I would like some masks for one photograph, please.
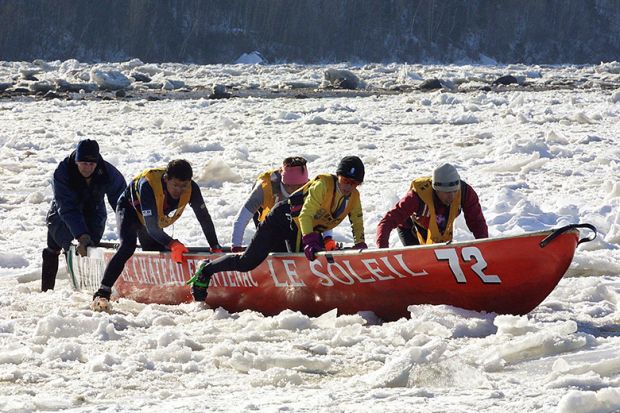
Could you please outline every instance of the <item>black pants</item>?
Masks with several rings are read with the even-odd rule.
[[[56,252],[59,253],[61,249],[67,252],[74,238],[73,235],[65,223],[60,217],[57,211],[53,210],[48,212],[46,219],[47,231],[47,247]],[[98,216],[85,214],[84,219],[90,236],[92,241],[95,245],[99,243],[103,235],[105,229],[106,219]]]
[[[71,232],[56,210],[53,209],[48,212],[46,219],[47,229],[47,246],[42,252],[41,290],[46,291],[50,289],[54,289],[59,263],[59,256],[62,249],[65,255],[69,249],[74,238]],[[97,245],[100,241],[103,235],[105,228],[106,219],[95,215],[91,215],[85,214],[84,219],[93,243]]]
[[[249,271],[255,268],[263,262],[270,252],[281,252],[284,240],[287,252],[296,252],[299,250],[298,246],[298,236],[299,232],[296,224],[291,220],[290,213],[290,206],[288,202],[284,201],[279,203],[270,211],[265,220],[260,223],[255,234],[247,248],[242,255],[234,254],[225,255],[207,264],[203,271],[203,275],[211,275],[218,272],[227,271],[237,271],[244,272]]]
[[[417,235],[419,232],[424,239],[427,235],[427,230],[419,225],[415,224],[411,218],[408,218],[404,226],[397,227],[397,231],[402,244],[406,246],[420,245]]]
[[[272,250],[270,251],[273,252],[290,252],[285,239],[281,239],[278,245],[274,245]],[[261,223],[261,221],[259,221],[260,216],[262,213],[263,208],[260,208],[253,216],[253,221],[257,229]]]
[[[125,197],[120,197],[116,214],[120,244],[118,249],[105,269],[101,285],[111,289],[114,284],[122,272],[126,263],[134,253],[137,246],[137,240],[140,240],[141,246],[144,251],[167,251],[168,249],[149,236],[144,226],[140,221],[134,208]]]

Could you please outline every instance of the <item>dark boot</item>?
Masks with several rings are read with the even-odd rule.
[[[191,292],[195,302],[203,302],[206,300],[207,296],[207,287],[202,287],[194,284],[193,286],[192,284]]]
[[[111,289],[107,287],[101,287],[94,293],[93,298],[94,299],[98,297],[101,297],[109,300],[111,296]]]
[[[90,305],[91,310],[98,312],[104,311],[108,312],[112,309],[109,301],[111,296],[111,288],[109,287],[101,286],[98,291],[95,292],[93,296],[93,300]]]
[[[58,269],[59,263],[59,253],[49,248],[45,248],[42,253],[43,262],[42,265],[42,279],[41,290],[44,292],[48,290],[53,290],[55,285],[55,281]]]
[[[200,264],[198,269],[195,274],[188,282],[191,286],[191,292],[195,302],[204,302],[207,297],[207,292],[208,286],[210,282],[211,276],[206,270],[206,266],[209,262],[209,260],[203,260]]]

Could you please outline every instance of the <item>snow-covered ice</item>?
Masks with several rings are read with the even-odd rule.
[[[359,97],[254,97],[217,100],[194,99],[144,100],[44,100],[27,97],[0,100],[0,411],[249,411],[363,411],[620,412],[620,122],[619,90],[605,86],[618,81],[618,62],[584,67],[368,65],[348,68],[368,87],[390,87],[438,77],[455,89]],[[89,295],[72,290],[62,267],[55,291],[40,293],[40,253],[45,244],[45,215],[52,197],[50,178],[57,164],[85,137],[98,140],[103,155],[129,179],[146,167],[162,166],[171,159],[186,158],[192,163],[222,244],[229,244],[233,220],[258,173],[277,165],[288,155],[304,155],[309,161],[310,174],[333,172],[340,157],[354,153],[364,160],[368,172],[361,190],[367,241],[373,247],[376,226],[383,215],[406,191],[412,178],[429,174],[439,161],[451,161],[479,194],[492,237],[586,222],[598,227],[598,239],[579,247],[568,273],[552,294],[530,314],[520,317],[473,312],[445,306],[410,306],[411,318],[383,324],[373,314],[339,315],[332,311],[314,319],[288,310],[272,318],[250,311],[234,314],[189,303],[177,306],[145,305],[122,299],[111,315],[88,311]],[[132,70],[150,76],[163,85],[223,84],[251,88],[319,87],[326,67],[291,65],[217,65],[145,64],[139,61],[94,65],[70,62],[0,62],[0,84],[21,73],[36,73],[39,81],[128,85]],[[190,210],[171,229],[175,238],[194,246],[208,245]],[[543,87],[489,91],[462,86],[482,84],[507,73]],[[345,224],[335,230],[336,240],[351,243],[350,229]],[[115,218],[110,212],[104,239],[115,241]],[[462,217],[457,222],[456,239],[471,239]],[[568,81],[576,87],[552,88]],[[254,234],[248,226],[246,241]]]

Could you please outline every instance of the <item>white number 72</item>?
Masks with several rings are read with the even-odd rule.
[[[471,266],[472,271],[477,274],[483,283],[496,284],[501,283],[501,279],[496,275],[488,275],[483,272],[487,267],[487,264],[478,248],[474,247],[466,247],[461,250],[462,257],[464,261],[471,261],[473,258],[476,262]],[[455,248],[451,248],[435,250],[435,254],[438,260],[447,260],[451,270],[458,284],[459,283],[467,283],[466,279],[462,269],[459,263],[459,259]]]

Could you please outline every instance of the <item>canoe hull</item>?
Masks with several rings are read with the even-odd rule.
[[[571,263],[578,241],[578,231],[570,231],[563,233],[543,248],[539,244],[551,231],[502,238],[394,249],[337,252],[332,254],[323,253],[313,262],[308,262],[303,254],[272,254],[257,268],[247,273],[227,272],[214,274],[211,281],[207,302],[213,308],[222,307],[233,313],[249,309],[268,315],[277,314],[286,309],[296,310],[311,316],[317,316],[335,308],[344,315],[370,310],[384,320],[392,320],[409,315],[407,306],[418,304],[445,304],[472,310],[511,314],[526,314],[542,302],[555,287]],[[182,265],[173,263],[168,253],[138,252],[130,259],[115,286],[117,296],[145,303],[177,304],[192,301],[190,289],[185,283],[195,271],[199,261],[205,258],[216,259],[218,254],[186,254],[188,261]],[[74,285],[78,288],[96,289],[106,264],[114,254],[114,250],[97,248],[90,250],[87,258],[71,256]]]

